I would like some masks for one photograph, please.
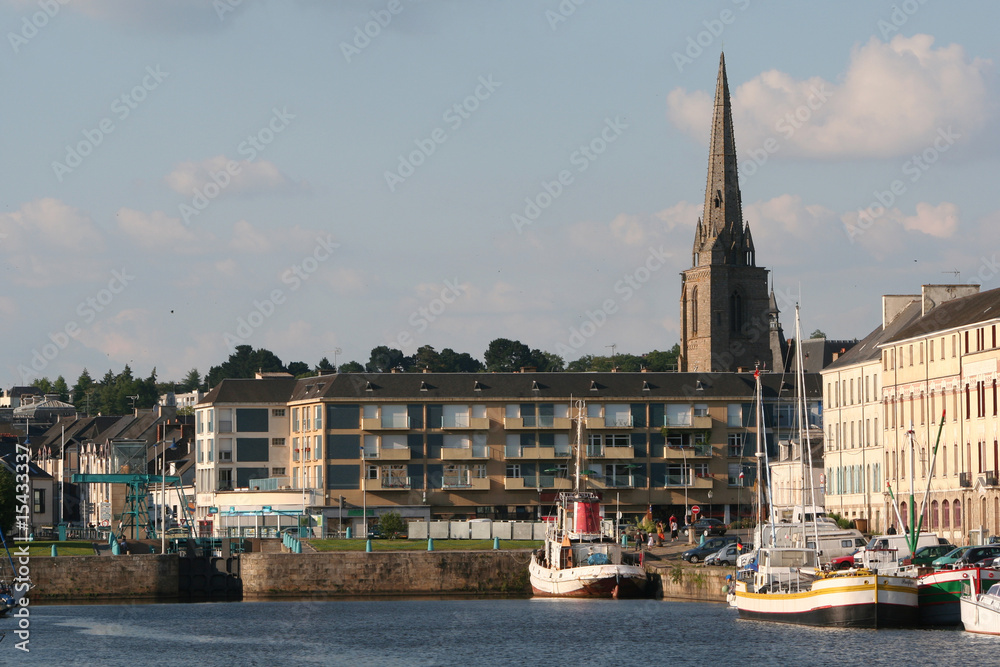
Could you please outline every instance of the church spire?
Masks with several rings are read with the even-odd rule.
[[[721,53],[715,96],[703,219],[704,239],[695,238],[694,253],[710,252],[710,258],[703,255],[698,264],[719,264],[752,265],[746,252],[739,251],[745,244],[738,175],[738,167],[733,127],[730,96],[724,58]]]

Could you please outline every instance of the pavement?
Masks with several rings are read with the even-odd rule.
[[[642,551],[645,555],[644,561],[670,561],[681,562],[681,554],[685,551],[698,545],[698,540],[696,536],[693,541],[689,542],[687,537],[683,536],[679,536],[678,540],[674,542],[670,541],[669,536],[661,546],[648,547],[643,544]],[[741,536],[745,542],[747,540],[747,536],[750,531],[747,529],[739,529],[727,531],[726,536],[732,535]],[[633,548],[630,543],[629,551],[633,553]],[[703,565],[702,562],[697,565]]]

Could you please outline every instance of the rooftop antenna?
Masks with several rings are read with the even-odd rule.
[[[611,357],[612,363],[612,369],[616,368],[615,367],[615,364],[616,344],[611,344],[604,347],[612,348],[611,349],[612,353]]]
[[[139,395],[130,395],[126,397],[130,400],[131,407],[134,411],[135,407],[135,402],[139,399]]]
[[[958,270],[953,270],[951,271],[942,271],[942,273],[948,274],[952,274],[955,276],[956,282],[960,282],[961,280],[960,271]]]

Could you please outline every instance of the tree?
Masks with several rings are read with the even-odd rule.
[[[389,512],[380,516],[379,523],[379,530],[381,535],[386,538],[395,539],[401,534],[405,533],[407,529],[406,524],[399,513],[395,512]]]
[[[52,386],[52,393],[57,394],[60,401],[67,402],[69,401],[69,389],[66,381],[64,377],[59,375]]]
[[[531,362],[529,365],[534,367],[540,372],[561,372],[564,368],[564,360],[559,356],[553,353],[546,352],[539,349],[535,349],[530,352]]]
[[[318,374],[327,374],[336,372],[336,370],[333,366],[329,361],[327,357],[324,356],[317,365],[316,368]]]
[[[205,379],[205,383],[208,388],[216,386],[221,380],[229,378],[253,378],[257,372],[287,372],[280,359],[272,352],[263,348],[255,350],[249,345],[238,345],[225,363],[218,366],[211,367]]]
[[[53,386],[51,381],[46,377],[41,377],[34,380],[31,386],[38,388],[43,394],[53,393]]]
[[[654,350],[643,355],[647,370],[651,372],[665,372],[678,370],[678,360],[680,353],[680,349],[679,344],[675,344],[669,351],[662,351]]]
[[[180,383],[179,388],[182,393],[185,393],[193,391],[197,389],[201,386],[201,377],[197,368],[192,368],[187,374],[182,382]]]
[[[826,334],[819,329],[815,329],[810,336],[810,339],[816,339],[823,338],[823,339],[827,338]]]
[[[72,389],[73,402],[78,411],[83,411],[88,410],[89,394],[94,391],[96,384],[85,367]]]
[[[353,360],[340,365],[338,372],[343,373],[361,373],[365,372],[365,367],[358,362]]]
[[[7,533],[12,533],[14,529],[14,525],[16,505],[16,487],[15,476],[4,466],[0,464],[0,529]]]
[[[311,376],[313,373],[311,369],[307,363],[302,361],[296,361],[294,362],[289,362],[287,369],[289,373],[296,377],[304,377]]]
[[[440,372],[444,371],[441,355],[430,345],[424,345],[419,348],[413,357],[414,361],[414,368],[419,371],[426,369],[432,372]]]
[[[405,357],[401,351],[397,349],[382,345],[372,349],[370,355],[370,359],[365,368],[368,372],[377,373],[387,373],[394,369],[408,370],[413,364],[412,358]]]
[[[468,353],[458,353],[450,348],[444,348],[440,354],[440,361],[443,372],[458,372],[467,373],[482,372],[485,368],[483,364]]]
[[[483,356],[486,363],[486,370],[492,372],[518,372],[522,367],[533,366],[532,353],[528,347],[519,341],[514,341],[503,338],[499,338],[492,340]]]

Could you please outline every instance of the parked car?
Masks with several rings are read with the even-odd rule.
[[[723,536],[727,531],[727,526],[721,520],[710,518],[696,520],[693,524],[688,524],[682,527],[681,534],[687,536],[689,530],[693,529],[696,535],[703,534],[707,529],[710,535],[716,535]]]
[[[738,542],[731,542],[721,549],[705,558],[705,565],[731,566],[735,565],[740,554],[752,551],[754,545],[744,544],[741,551]]]
[[[692,563],[696,563],[701,561],[720,550],[725,546],[731,543],[735,543],[738,539],[734,536],[721,536],[706,539],[703,545],[700,545],[683,552],[681,555],[682,560]]]
[[[854,555],[859,550],[856,550],[848,555],[838,557],[830,560],[829,567],[832,570],[844,570],[849,569],[855,566]]]
[[[941,566],[948,565],[953,567],[958,566],[968,565],[995,558],[1000,555],[1000,545],[975,545],[959,547],[944,555],[935,559],[932,564],[935,566]]]
[[[955,545],[948,543],[947,544],[931,545],[918,548],[913,557],[909,559],[910,564],[918,566],[927,566],[932,564],[935,559],[943,556],[956,549]],[[900,566],[905,565],[907,559],[901,558],[898,562]]]

